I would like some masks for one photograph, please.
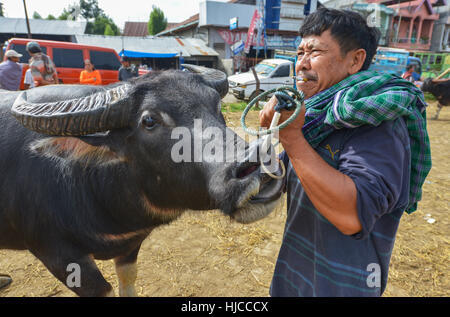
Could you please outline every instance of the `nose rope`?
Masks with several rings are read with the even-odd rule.
[[[300,113],[302,105],[304,107],[304,94],[301,90],[299,91],[290,86],[282,86],[264,92],[260,94],[250,102],[244,110],[241,119],[241,125],[245,133],[255,136],[263,136],[262,149],[268,151],[270,140],[270,135],[284,128],[295,120]],[[245,119],[251,108],[260,100],[271,94],[274,94],[278,100],[278,103],[275,107],[275,112],[269,129],[257,131],[246,126]],[[282,175],[278,176],[269,171],[263,162],[261,162],[261,168],[271,177],[275,179],[280,179],[284,177],[286,173],[286,169],[283,162],[277,159],[281,165]],[[285,110],[290,110],[295,109],[294,113],[285,121],[279,125],[278,124],[281,114],[281,110]],[[289,92],[293,93],[292,96],[287,93]]]

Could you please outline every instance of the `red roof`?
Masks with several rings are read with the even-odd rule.
[[[148,23],[146,22],[125,22],[125,24],[123,34],[125,36],[147,36],[149,35],[148,30]]]

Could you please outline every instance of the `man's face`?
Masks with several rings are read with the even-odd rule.
[[[11,61],[18,63],[20,60],[20,58],[18,57],[10,57]]]
[[[127,61],[122,61],[122,66],[126,68],[130,66],[129,62]]]
[[[314,95],[332,86],[352,74],[357,72],[359,69],[355,71],[354,58],[354,51],[350,51],[343,57],[341,51],[339,44],[331,35],[330,31],[326,30],[319,36],[314,35],[304,37],[301,42],[298,48],[297,53],[298,58],[296,66],[296,72],[298,77],[307,78],[307,82],[297,81],[297,88],[302,90],[305,94],[305,98],[309,98]]]

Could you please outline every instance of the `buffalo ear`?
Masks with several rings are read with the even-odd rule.
[[[31,144],[30,149],[35,154],[49,158],[54,159],[62,160],[68,163],[71,162],[76,162],[86,166],[91,165],[101,165],[117,163],[125,161],[125,158],[119,153],[113,150],[111,139],[108,135],[89,135],[91,136],[77,137],[50,137],[38,140]]]

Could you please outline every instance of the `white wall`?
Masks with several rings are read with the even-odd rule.
[[[231,18],[238,17],[238,27],[249,28],[253,15],[256,6],[252,5],[237,4],[218,2],[206,0],[199,4],[199,27],[208,25],[215,26],[222,26],[229,27],[229,23]]]

